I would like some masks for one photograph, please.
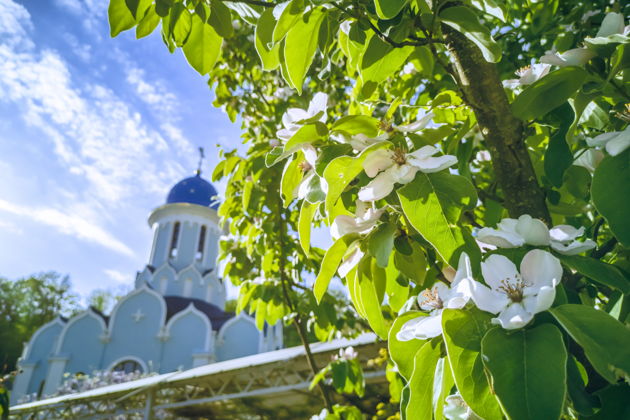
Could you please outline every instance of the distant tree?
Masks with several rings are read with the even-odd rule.
[[[93,290],[87,297],[87,305],[92,307],[103,313],[109,313],[120,299],[129,292],[128,288],[124,286],[121,286],[116,288],[98,289]]]
[[[4,374],[15,370],[17,360],[21,353],[23,346],[37,329],[53,319],[57,315],[70,316],[79,309],[77,294],[72,291],[69,277],[50,271],[31,275],[15,280],[0,277],[0,373]]]

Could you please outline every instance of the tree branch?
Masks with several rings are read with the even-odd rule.
[[[446,40],[465,100],[475,113],[481,131],[491,155],[493,167],[504,196],[504,205],[512,218],[527,214],[541,219],[550,225],[551,219],[546,204],[544,190],[539,186],[524,139],[524,124],[512,114],[496,65],[486,61],[477,47],[459,32],[443,24],[442,29]]]
[[[267,2],[259,0],[225,0],[223,1],[234,3],[242,3],[256,6],[269,7],[274,7],[280,3],[272,2]]]
[[[294,319],[294,324],[305,351],[306,358],[310,368],[314,376],[320,371],[312,353],[306,336],[306,332],[298,309],[294,304],[290,296],[288,288],[289,279],[286,274],[285,265],[285,259],[283,253],[284,248],[285,222],[283,215],[283,209],[279,206],[278,215],[279,241],[280,252],[279,265],[279,272],[281,280],[283,296],[290,311],[295,314]],[[333,413],[333,405],[325,385],[320,380],[318,387],[325,405],[329,413]]]

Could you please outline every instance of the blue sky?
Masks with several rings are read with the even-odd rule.
[[[70,276],[76,291],[84,295],[96,288],[131,286],[137,270],[141,270],[148,259],[152,234],[146,220],[151,209],[163,203],[169,188],[196,168],[198,146],[205,146],[207,158],[204,166],[207,177],[217,161],[217,144],[236,146],[240,141],[239,124],[231,124],[225,113],[211,105],[213,96],[204,79],[193,71],[179,51],[171,55],[164,46],[158,32],[138,42],[132,30],[111,40],[108,32],[106,0],[0,0],[0,276],[15,278],[38,271],[53,270]]]

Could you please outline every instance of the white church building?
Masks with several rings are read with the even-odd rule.
[[[244,313],[237,315],[225,311],[226,289],[216,270],[220,232],[216,189],[202,177],[198,170],[196,175],[182,180],[171,189],[165,203],[152,211],[148,220],[154,234],[149,263],[137,274],[134,290],[118,301],[110,314],[106,315],[91,308],[69,319],[59,317],[39,329],[25,346],[19,362],[20,372],[15,379],[11,398],[14,403],[24,396],[35,394],[40,398],[54,394],[66,374],[90,374],[94,371],[109,370],[167,373],[282,348],[282,325],[266,326],[262,331],[258,330],[253,319]]]

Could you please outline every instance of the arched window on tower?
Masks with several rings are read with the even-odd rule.
[[[180,229],[180,222],[175,222],[174,224],[171,241],[169,252],[169,256],[172,258],[176,257],[177,255],[178,240]]]
[[[200,231],[200,232],[197,251],[195,257],[198,261],[202,260],[204,251],[206,235],[207,230],[205,225],[202,225]]]

